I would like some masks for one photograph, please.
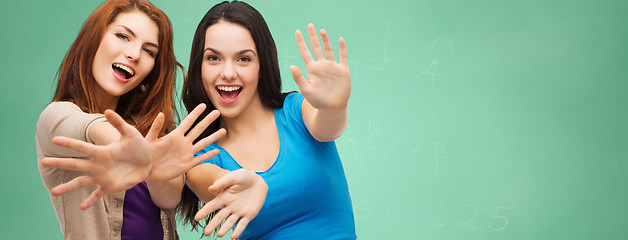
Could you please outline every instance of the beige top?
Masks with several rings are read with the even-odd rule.
[[[51,140],[55,136],[64,136],[92,143],[88,134],[90,127],[96,123],[106,121],[104,114],[88,114],[84,112],[76,105],[70,102],[52,102],[41,114],[37,123],[36,132],[36,145],[39,171],[45,186],[49,192],[53,187],[71,180],[86,173],[43,167],[40,162],[45,157],[67,157],[87,159],[88,156],[54,145]],[[97,186],[88,186],[57,197],[49,195],[65,239],[121,239],[121,235],[123,215],[124,192],[108,195],[97,201],[87,210],[80,210],[80,205]],[[165,240],[177,239],[175,214],[172,209],[166,210],[162,209],[161,217]]]

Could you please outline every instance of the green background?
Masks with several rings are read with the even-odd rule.
[[[285,90],[297,90],[288,68],[292,64],[304,68],[294,40],[295,29],[304,31],[308,23],[327,29],[333,39],[343,36],[348,44],[352,83],[349,127],[337,143],[345,168],[353,203],[358,237],[362,239],[625,239],[628,235],[628,194],[625,174],[628,169],[628,114],[626,109],[628,84],[628,5],[626,1],[507,1],[330,1],[282,1],[248,1],[265,16],[277,44]],[[3,239],[62,239],[54,212],[37,170],[34,139],[36,120],[52,97],[57,68],[84,21],[102,1],[58,1],[25,0],[0,2],[1,49],[0,112],[2,166],[0,172],[0,233]],[[169,16],[174,25],[176,58],[187,67],[192,36],[199,20],[215,1],[161,1],[152,1]],[[180,225],[181,239],[198,239],[199,233],[190,233]]]

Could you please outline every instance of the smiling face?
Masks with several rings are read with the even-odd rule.
[[[115,108],[119,97],[138,86],[142,81],[153,69],[158,51],[158,37],[159,29],[156,23],[145,14],[138,11],[132,11],[133,12],[120,13],[111,24],[109,24],[105,30],[104,34],[94,58],[92,69],[94,78],[97,84],[95,92],[96,97],[101,106],[108,108]]]
[[[256,47],[249,31],[241,25],[223,21],[219,22],[210,26],[206,31],[203,58],[201,66],[201,72],[204,89],[213,105],[221,112],[221,116],[225,118],[235,118],[248,109],[251,105],[262,106],[260,98],[258,94],[257,88],[259,81],[259,70],[260,66]]]

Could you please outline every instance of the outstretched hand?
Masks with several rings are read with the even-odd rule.
[[[46,167],[65,169],[67,170],[88,172],[90,174],[77,177],[66,183],[61,184],[51,189],[51,194],[58,196],[80,188],[96,184],[98,188],[92,192],[90,196],[81,203],[80,208],[84,210],[90,207],[93,203],[104,195],[124,191],[145,180],[149,174],[151,167],[151,157],[149,144],[137,129],[127,123],[114,111],[106,110],[105,115],[107,120],[120,134],[120,139],[107,145],[96,145],[75,139],[59,136],[52,139],[53,144],[91,156],[91,160],[68,158],[58,158],[50,157],[42,159],[41,164]]]
[[[340,54],[340,63],[336,62],[330,41],[326,31],[321,29],[320,33],[323,43],[322,48],[317,36],[316,31],[313,24],[308,24],[308,33],[312,50],[316,59],[313,58],[306,44],[301,31],[297,30],[295,33],[296,41],[301,55],[304,61],[307,72],[307,80],[303,75],[300,69],[294,65],[290,66],[293,78],[307,101],[316,109],[342,109],[346,108],[349,99],[351,86],[350,79],[351,78],[348,63],[348,56],[346,44],[343,38],[339,38]]]
[[[221,129],[194,144],[194,140],[221,114],[216,110],[212,111],[208,115],[186,134],[185,134],[206,108],[205,104],[200,104],[183,120],[177,128],[165,136],[158,138],[158,134],[164,122],[164,115],[159,113],[145,139],[150,143],[150,147],[152,156],[152,168],[149,176],[147,180],[154,184],[158,184],[180,176],[199,163],[218,155],[217,149],[195,157],[194,154],[200,151],[226,134],[225,130]]]
[[[116,113],[110,110],[105,111],[106,120],[120,133],[120,138],[109,145],[97,145],[74,139],[60,136],[52,139],[54,144],[89,156],[93,160],[88,160],[72,158],[58,158],[50,157],[42,159],[41,164],[45,167],[58,168],[67,170],[88,172],[90,174],[77,177],[66,183],[61,184],[51,189],[51,194],[58,196],[80,188],[97,184],[98,188],[86,199],[82,202],[80,208],[84,210],[90,207],[93,203],[104,195],[124,191],[145,180],[154,184],[158,184],[180,176],[199,163],[217,155],[218,149],[195,157],[194,154],[226,134],[224,128],[218,131],[194,144],[193,142],[219,115],[219,111],[213,111],[186,134],[185,133],[205,109],[205,105],[201,104],[190,113],[175,130],[160,138],[158,136],[164,122],[164,115],[160,113],[154,121],[145,139],[136,128],[128,124]]]
[[[210,235],[219,225],[225,219],[224,223],[217,233],[218,237],[224,236],[232,226],[238,222],[230,237],[235,240],[244,230],[248,224],[258,213],[262,207],[265,200],[268,187],[262,177],[251,171],[246,169],[238,169],[227,174],[216,181],[208,189],[210,193],[217,195],[215,198],[205,204],[195,216],[195,220],[199,221],[218,209],[221,209],[213,217],[204,230],[204,235]]]

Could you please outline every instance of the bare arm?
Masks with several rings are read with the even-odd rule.
[[[207,190],[216,180],[230,172],[219,167],[213,164],[200,164],[188,171],[186,175],[188,185],[200,200],[206,203],[213,199],[217,196]]]
[[[107,145],[112,143],[120,139],[120,135],[118,131],[108,122],[100,122],[94,124],[89,130],[88,134],[90,139],[97,145]]]
[[[183,176],[181,176],[162,183],[156,184],[152,183],[148,180],[146,180],[147,187],[149,191],[152,200],[155,205],[163,209],[171,209],[175,207],[179,202],[181,198],[181,194],[184,184],[183,180]]]

